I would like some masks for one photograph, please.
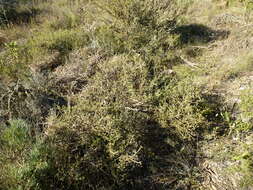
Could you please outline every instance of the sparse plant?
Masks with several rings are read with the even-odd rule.
[[[252,181],[253,175],[253,162],[252,158],[253,156],[252,143],[252,139],[246,139],[249,141],[246,145],[246,143],[241,143],[234,153],[234,155],[233,159],[240,162],[236,165],[237,166],[233,168],[234,172],[239,172],[242,176],[240,182],[241,187],[245,188],[246,187],[250,187],[253,185]],[[251,136],[250,136],[251,138],[253,137]]]
[[[241,101],[239,105],[240,109],[242,113],[241,114],[242,120],[246,123],[247,123],[253,127],[253,122],[252,124],[253,116],[253,95],[252,90],[246,90],[242,93],[241,97]]]
[[[25,50],[21,47],[14,41],[15,42],[6,43],[5,46],[5,51],[4,53],[0,55],[0,72],[2,76],[3,77],[10,80],[16,80],[21,79],[27,76],[28,73],[26,72],[28,71],[27,64],[28,57],[25,55],[23,55],[23,54]]]

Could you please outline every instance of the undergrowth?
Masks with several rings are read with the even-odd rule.
[[[192,45],[209,43],[217,39],[220,33],[202,25],[179,25],[183,15],[192,1],[134,0],[106,0],[78,1],[62,0],[55,2],[34,2],[33,6],[40,8],[37,15],[30,9],[33,17],[27,21],[23,20],[15,23],[12,19],[20,16],[15,14],[8,15],[7,27],[31,23],[31,36],[27,36],[24,42],[6,42],[0,57],[1,91],[0,118],[0,165],[0,189],[40,190],[61,189],[71,190],[86,189],[114,190],[119,189],[187,189],[200,187],[196,158],[198,141],[204,133],[212,133],[217,124],[227,129],[233,121],[221,116],[222,104],[212,100],[212,95],[204,91],[204,86],[196,82],[196,77],[204,72],[181,57],[182,49]],[[251,117],[251,97],[245,96],[242,100],[240,107],[245,117]],[[252,67],[250,57],[243,68],[235,69],[233,73],[240,73]],[[20,12],[22,4],[13,4],[15,10]],[[227,130],[221,130],[220,135],[226,134]],[[47,6],[49,12],[43,12]],[[190,36],[195,36],[190,41]],[[194,53],[188,52],[187,56]]]

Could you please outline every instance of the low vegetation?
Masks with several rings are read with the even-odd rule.
[[[207,1],[205,5],[199,0],[174,0],[170,1],[158,0],[62,0],[56,1],[36,0],[30,1],[1,1],[0,28],[0,99],[0,190],[37,190],[64,189],[68,190],[90,189],[107,190],[130,189],[208,189],[219,188],[242,189],[252,187],[252,121],[253,117],[252,80],[252,54],[248,48],[252,46],[248,32],[238,37],[238,22],[223,25],[220,16],[215,17],[215,21],[205,20],[221,11],[245,10],[244,19],[248,22],[252,21],[250,13],[251,1]],[[237,49],[234,44],[238,44],[245,39],[248,45]],[[211,176],[206,174],[209,168],[214,171]],[[220,3],[226,3],[219,11]],[[201,14],[198,20],[195,14]],[[208,176],[214,181],[208,182]],[[223,146],[226,141],[227,147]],[[229,152],[225,150],[228,146]]]

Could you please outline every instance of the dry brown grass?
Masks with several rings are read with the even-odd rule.
[[[195,22],[208,25],[215,30],[224,29],[230,32],[227,38],[217,40],[201,47],[201,54],[192,60],[199,63],[203,69],[203,73],[197,80],[205,86],[207,91],[215,94],[223,98],[223,104],[230,113],[227,125],[231,127],[229,134],[232,135],[220,138],[215,135],[211,137],[212,141],[202,145],[202,152],[207,158],[202,160],[200,165],[203,169],[203,173],[204,178],[203,185],[203,189],[214,190],[230,189],[233,190],[244,189],[240,186],[240,182],[243,178],[242,171],[232,172],[226,169],[233,167],[239,167],[238,162],[232,159],[233,155],[229,153],[235,149],[240,149],[243,143],[247,142],[247,138],[251,133],[242,132],[244,129],[239,132],[231,132],[237,127],[248,126],[252,125],[241,122],[241,117],[240,104],[242,97],[242,92],[252,88],[253,80],[253,63],[252,59],[253,39],[253,23],[252,14],[248,13],[243,4],[235,3],[228,5],[225,3],[229,1],[218,1],[222,3],[217,5],[216,1],[204,0],[206,1],[195,1],[195,4],[189,13],[193,17]],[[249,97],[253,95],[248,94]]]

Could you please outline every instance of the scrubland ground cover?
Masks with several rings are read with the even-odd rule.
[[[0,165],[0,190],[47,190],[51,189],[72,190],[101,189],[105,190],[128,189],[222,189],[251,189],[253,184],[252,136],[253,104],[253,54],[251,1],[193,0],[62,0],[55,1],[43,0],[2,1],[0,19]]]

